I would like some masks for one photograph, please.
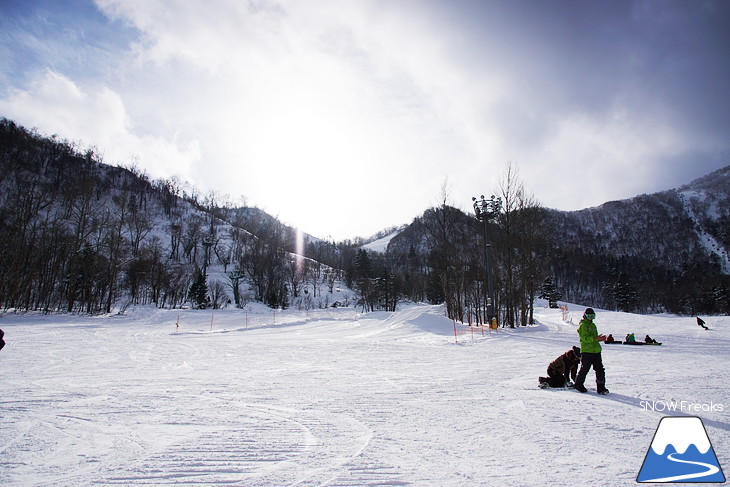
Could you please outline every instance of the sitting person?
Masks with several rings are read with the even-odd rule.
[[[636,344],[635,336],[634,333],[631,333],[626,336],[626,340],[625,343],[632,344]]]
[[[548,377],[539,377],[539,385],[541,388],[556,387],[564,387],[572,385],[571,380],[575,380],[578,366],[580,362],[581,355],[579,347],[575,346],[551,362],[547,369]]]
[[[613,338],[612,334],[609,334],[605,341],[605,343],[614,343],[615,341],[614,336]]]
[[[653,339],[647,334],[644,339],[645,343],[650,344],[657,343],[656,340]]]

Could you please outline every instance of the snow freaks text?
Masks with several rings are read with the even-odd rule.
[[[710,403],[695,403],[687,401],[659,400],[642,400],[639,404],[640,408],[645,411],[670,412],[690,413],[711,412],[721,412],[725,411],[723,404],[715,403],[711,401]]]

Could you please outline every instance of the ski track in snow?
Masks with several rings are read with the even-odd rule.
[[[0,353],[0,486],[170,485],[325,486],[404,485],[565,485],[566,478],[576,485],[633,485],[660,418],[673,413],[645,410],[642,402],[681,400],[698,404],[723,403],[724,411],[685,413],[702,416],[721,464],[728,462],[730,442],[727,372],[730,361],[730,317],[706,318],[711,331],[700,330],[690,318],[598,312],[598,330],[620,338],[632,330],[639,336],[648,333],[666,344],[661,347],[604,346],[604,355],[610,396],[597,396],[590,372],[586,384],[591,392],[537,389],[537,378],[553,359],[577,343],[576,325],[562,322],[560,310],[536,309],[539,325],[482,334],[457,325],[464,334],[454,337],[452,322],[443,317],[442,307],[405,305],[397,312],[360,314],[351,309],[252,315],[244,321],[239,310],[219,311],[212,326],[210,312],[134,309],[125,316],[90,317],[4,314],[0,320],[8,345]]]

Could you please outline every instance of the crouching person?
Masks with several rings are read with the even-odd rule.
[[[539,377],[539,384],[540,388],[557,387],[573,386],[571,381],[575,381],[577,373],[578,365],[580,362],[580,349],[574,346],[571,350],[569,350],[551,362],[547,369],[548,377]]]

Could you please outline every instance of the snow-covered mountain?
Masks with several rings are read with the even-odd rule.
[[[605,285],[605,291],[593,292],[593,301],[609,308],[610,296],[606,293],[615,293],[618,286],[627,289],[627,303],[644,301],[637,309],[658,311],[664,309],[690,314],[699,312],[729,312],[730,298],[730,165],[678,188],[619,201],[609,202],[597,207],[571,212],[547,211],[551,230],[548,244],[554,257],[553,274],[566,299],[585,300],[591,297],[582,289],[585,278]]]
[[[633,257],[662,264],[667,267],[680,268],[701,256],[717,266],[720,272],[730,275],[730,165],[678,188],[619,201],[608,202],[600,206],[577,211],[567,212],[548,210],[548,215],[552,229],[552,244],[557,248],[577,244],[584,252],[603,253],[616,257]]]
[[[709,254],[717,259],[724,274],[730,274],[730,165],[677,189],[677,193],[689,218],[695,223],[695,228],[701,244]]]
[[[597,207],[570,212],[548,209],[543,210],[545,228],[538,258],[547,270],[544,277],[552,279],[565,300],[576,302],[590,302],[602,307],[649,311],[669,310],[680,313],[723,312],[730,310],[730,165],[678,188],[618,201],[611,201]],[[410,252],[426,253],[430,247],[429,226],[439,225],[437,212],[429,210],[395,236],[389,236],[388,251],[396,261],[403,261]],[[455,245],[471,242],[470,246],[479,245],[481,230],[472,216],[451,211],[455,226],[465,230],[451,232],[450,237]],[[498,266],[507,249],[498,225],[491,232]],[[504,267],[497,274],[508,272]]]
[[[548,241],[551,247],[558,249],[574,247],[585,253],[605,254],[616,258],[633,257],[676,268],[701,256],[715,264],[722,273],[730,275],[730,165],[680,187],[648,195],[644,194],[629,199],[608,202],[596,207],[573,211],[546,209],[546,216],[550,229]],[[367,247],[383,253],[393,241],[393,248],[407,249],[411,245],[423,248],[424,238],[420,220],[402,228]]]

